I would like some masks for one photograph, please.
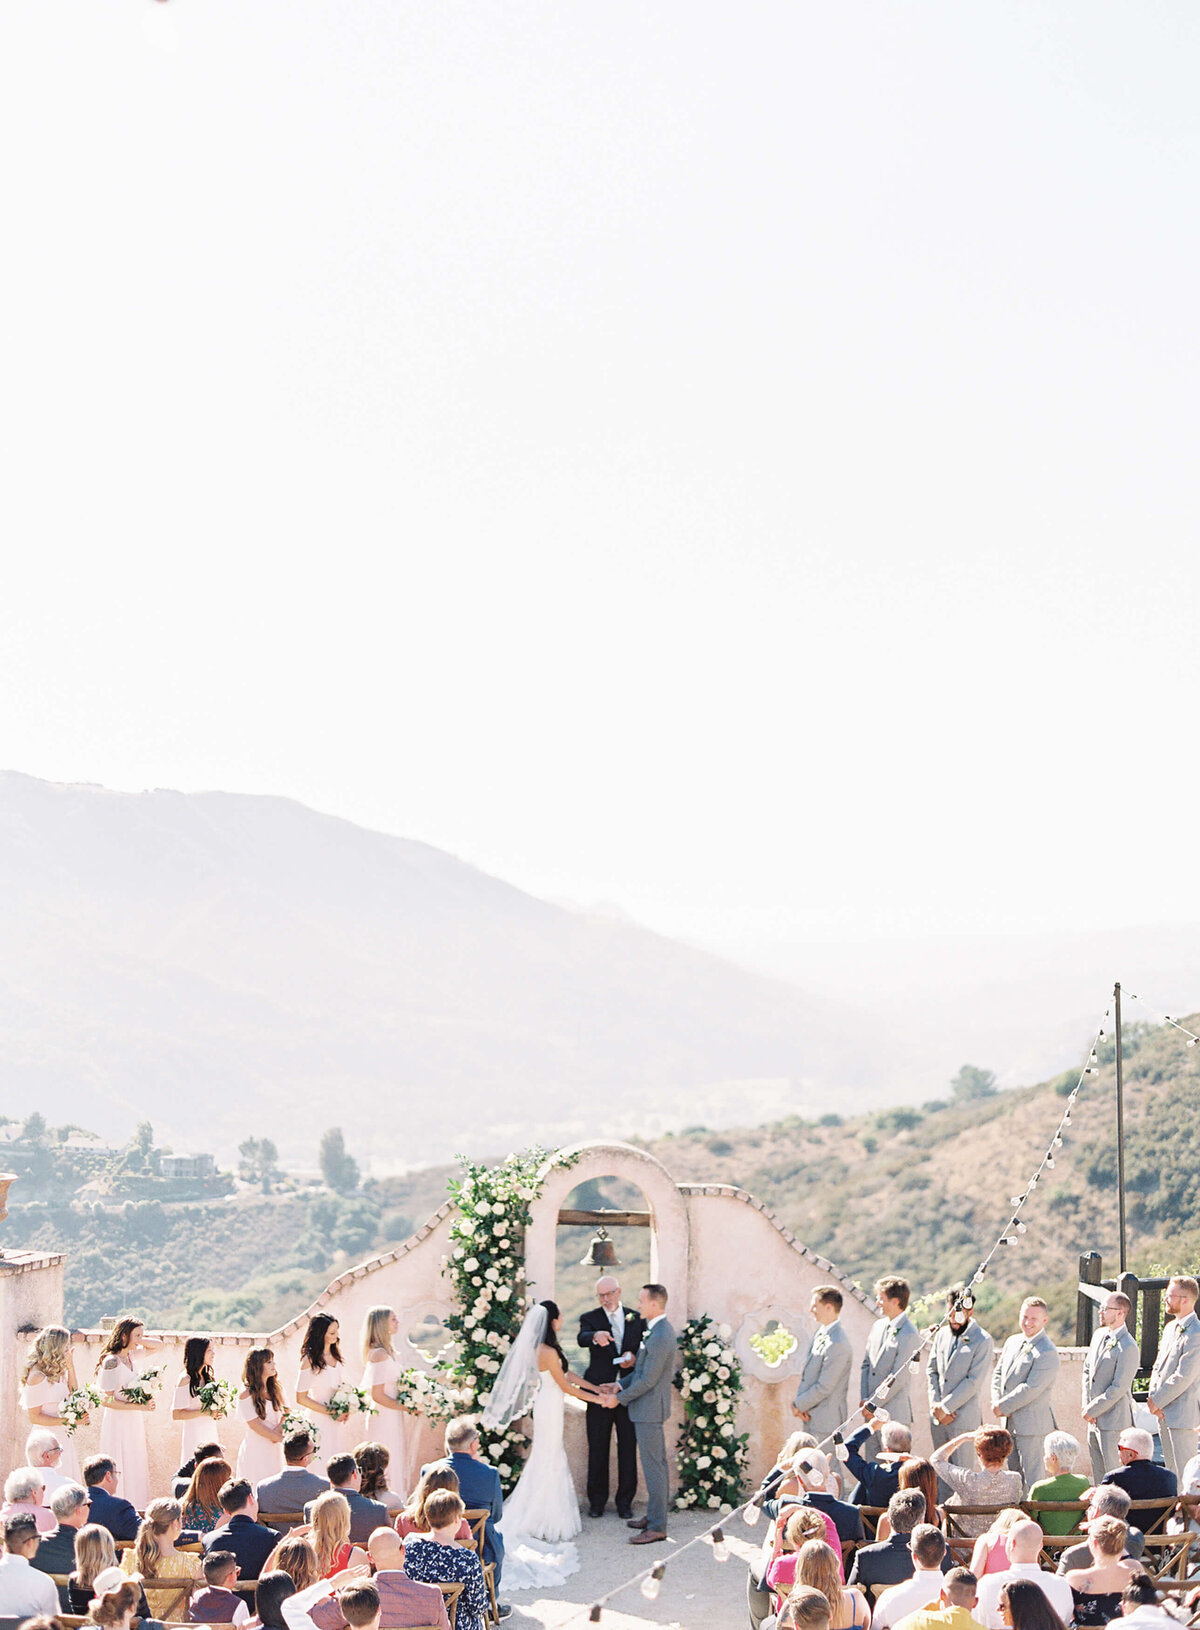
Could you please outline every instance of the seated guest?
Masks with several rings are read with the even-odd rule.
[[[200,1558],[193,1553],[179,1551],[175,1548],[182,1532],[182,1513],[179,1503],[173,1499],[159,1498],[149,1502],[134,1546],[121,1554],[120,1567],[125,1574],[137,1574],[141,1580],[194,1580],[200,1571]],[[181,1595],[177,1590],[156,1589],[151,1586],[143,1588],[152,1614],[161,1621],[179,1622],[187,1619],[189,1590]]]
[[[968,1568],[954,1566],[943,1576],[938,1597],[928,1605],[911,1613],[900,1622],[904,1630],[984,1630],[972,1616],[977,1600],[977,1580]]]
[[[461,1499],[448,1491],[438,1491],[429,1497],[426,1508],[431,1527],[429,1534],[412,1534],[405,1546],[405,1571],[411,1579],[430,1584],[462,1583],[464,1588],[457,1600],[456,1630],[484,1630],[489,1604],[481,1563],[475,1552],[456,1543],[455,1536],[465,1508]]]
[[[784,1603],[778,1618],[768,1621],[769,1630],[830,1630],[831,1616],[829,1602],[823,1594],[814,1588],[801,1586],[795,1588]]]
[[[209,1457],[198,1462],[183,1497],[183,1528],[200,1535],[210,1532],[222,1522],[223,1514],[219,1496],[221,1488],[231,1477],[231,1467],[227,1461],[219,1457]]]
[[[881,1448],[873,1460],[864,1459],[860,1451],[876,1429],[870,1425],[862,1427],[845,1441],[847,1456],[846,1464],[851,1475],[857,1479],[857,1485],[850,1495],[851,1503],[884,1508],[899,1485],[900,1466],[911,1454],[912,1441],[910,1428],[898,1420],[889,1420],[879,1429]]]
[[[839,1555],[822,1540],[808,1540],[801,1546],[796,1563],[796,1586],[818,1589],[829,1605],[831,1630],[865,1630],[871,1619],[871,1612],[864,1593],[856,1587],[842,1585]]]
[[[131,1579],[117,1585],[106,1577],[97,1581],[97,1592],[92,1601],[88,1611],[87,1623],[103,1626],[105,1630],[130,1630],[141,1601],[141,1596],[137,1586]],[[141,1621],[142,1626],[152,1625],[156,1622],[143,1617]]]
[[[1115,1517],[1101,1516],[1090,1522],[1087,1543],[1093,1561],[1090,1567],[1072,1570],[1065,1575],[1066,1583],[1071,1587],[1074,1604],[1074,1622],[1077,1627],[1103,1626],[1120,1616],[1123,1593],[1133,1577],[1145,1571],[1141,1562],[1124,1559],[1126,1525]]]
[[[1160,1605],[1158,1594],[1153,1579],[1147,1574],[1143,1573],[1131,1578],[1122,1595],[1122,1621],[1119,1630],[1126,1630],[1126,1626],[1140,1630],[1179,1630],[1179,1619]]]
[[[1102,1485],[1091,1490],[1088,1507],[1081,1525],[1085,1533],[1090,1527],[1091,1522],[1102,1516],[1112,1516],[1126,1523],[1125,1557],[1133,1560],[1142,1556],[1145,1546],[1144,1533],[1127,1523],[1131,1503],[1129,1495],[1122,1489],[1112,1485]],[[1063,1551],[1059,1559],[1057,1571],[1061,1576],[1074,1569],[1089,1568],[1093,1561],[1090,1549],[1085,1540]]]
[[[998,1608],[1006,1630],[1064,1630],[1064,1621],[1035,1581],[1028,1579],[1014,1579],[1002,1587],[998,1600]]]
[[[11,1473],[4,1483],[4,1503],[0,1510],[0,1521],[12,1516],[21,1515],[30,1515],[41,1533],[49,1533],[56,1525],[53,1515],[43,1501],[44,1481],[42,1471],[24,1467]]]
[[[395,1530],[402,1540],[412,1533],[429,1531],[429,1524],[424,1507],[429,1494],[439,1490],[447,1490],[456,1494],[460,1493],[458,1478],[448,1462],[434,1462],[423,1470],[416,1490],[411,1500],[395,1521]],[[472,1544],[471,1526],[464,1517],[457,1538],[460,1543]]]
[[[352,1544],[351,1537],[351,1516],[349,1504],[345,1496],[332,1489],[318,1497],[311,1507],[311,1541],[317,1556],[321,1577],[328,1579],[349,1567],[366,1565],[368,1559],[365,1552]]]
[[[131,1541],[136,1538],[139,1520],[136,1510],[131,1502],[117,1496],[118,1478],[117,1466],[113,1458],[103,1455],[95,1455],[85,1461],[83,1471],[84,1479],[91,1501],[90,1520],[106,1528],[115,1540]]]
[[[994,1519],[989,1529],[975,1540],[970,1567],[978,1583],[986,1574],[1006,1572],[1010,1564],[1007,1542],[1008,1535],[1015,1524],[1024,1521],[1028,1515],[1021,1507],[1010,1507],[1002,1510]]]
[[[910,1548],[910,1539],[915,1529],[925,1521],[925,1496],[917,1489],[897,1492],[889,1502],[888,1513],[890,1535],[887,1540],[859,1548],[855,1554],[848,1583],[852,1585],[862,1585],[869,1593],[880,1587],[890,1587],[911,1578],[913,1570],[913,1560]]]
[[[273,1570],[263,1574],[258,1581],[255,1596],[255,1615],[263,1630],[292,1630],[290,1625],[283,1615],[283,1609],[289,1599],[296,1595],[296,1587],[291,1577],[285,1571]]]
[[[192,1595],[188,1617],[192,1623],[244,1625],[251,1617],[248,1601],[233,1588],[237,1581],[239,1571],[236,1557],[231,1551],[213,1550],[204,1557],[202,1570],[205,1583],[203,1588]]]
[[[771,1497],[777,1493],[782,1482],[792,1476],[792,1464],[797,1453],[803,1448],[818,1448],[817,1439],[807,1432],[798,1430],[788,1435],[780,1449],[775,1462],[764,1478],[759,1491],[763,1499]]]
[[[337,1603],[344,1622],[352,1630],[381,1630],[381,1599],[377,1583],[370,1581],[363,1581],[342,1587],[337,1593]]]
[[[1081,1449],[1079,1442],[1065,1431],[1056,1430],[1045,1436],[1043,1451],[1045,1469],[1049,1475],[1032,1486],[1028,1498],[1035,1502],[1056,1502],[1079,1501],[1085,1496],[1090,1486],[1090,1479],[1073,1471]],[[1073,1533],[1079,1526],[1083,1513],[1046,1511],[1038,1514],[1044,1533],[1061,1536]]]
[[[276,1514],[298,1514],[329,1487],[327,1479],[309,1470],[315,1454],[313,1440],[307,1432],[298,1431],[285,1438],[283,1444],[285,1468],[283,1472],[257,1483],[256,1494],[260,1514],[267,1523]],[[289,1525],[276,1525],[282,1529]]]
[[[489,1511],[484,1535],[483,1560],[494,1565],[494,1583],[498,1592],[501,1582],[504,1554],[504,1539],[496,1527],[503,1515],[503,1495],[499,1473],[482,1459],[477,1425],[473,1417],[461,1416],[451,1420],[446,1426],[444,1440],[447,1460],[459,1481],[459,1493],[466,1509]],[[422,1477],[427,1468],[422,1466]]]
[[[221,1525],[206,1534],[201,1541],[205,1555],[218,1551],[229,1551],[235,1556],[242,1579],[257,1580],[277,1542],[277,1536],[273,1530],[258,1522],[258,1510],[253,1490],[246,1480],[234,1479],[222,1484],[218,1497],[224,1520]]]
[[[316,1553],[309,1539],[300,1533],[292,1533],[279,1542],[263,1567],[262,1577],[278,1572],[288,1573],[298,1594],[305,1591],[321,1579]]]
[[[58,1591],[52,1580],[31,1565],[40,1541],[38,1528],[32,1513],[20,1511],[3,1518],[4,1551],[0,1558],[0,1617],[23,1619],[39,1614],[56,1615],[59,1611]]]
[[[1001,1592],[1008,1584],[1023,1580],[1030,1580],[1043,1591],[1050,1606],[1065,1626],[1072,1622],[1073,1598],[1067,1580],[1042,1571],[1039,1561],[1045,1535],[1039,1525],[1031,1521],[1024,1521],[1014,1525],[1008,1536],[1010,1566],[1006,1571],[989,1575],[979,1581],[976,1617],[990,1630],[1007,1630],[999,1605]]]
[[[1129,1494],[1131,1501],[1168,1500],[1177,1496],[1177,1482],[1175,1473],[1153,1461],[1153,1437],[1149,1432],[1135,1427],[1123,1429],[1118,1438],[1118,1451],[1121,1461],[1120,1467],[1106,1473],[1102,1484],[1119,1486]]]
[[[828,1545],[838,1559],[839,1582],[844,1584],[844,1573],[841,1558],[841,1548],[836,1529],[828,1516],[812,1507],[800,1506],[793,1509],[784,1522],[779,1551],[769,1562],[766,1578],[767,1587],[780,1596],[785,1596],[795,1583],[798,1554],[802,1546],[810,1540],[818,1540]]]
[[[172,1496],[178,1500],[183,1500],[197,1468],[204,1460],[223,1457],[224,1452],[220,1444],[214,1441],[199,1445],[194,1452],[179,1468],[173,1481]]]
[[[360,1473],[360,1493],[365,1499],[377,1501],[384,1504],[389,1522],[406,1506],[405,1498],[388,1488],[388,1475],[390,1456],[388,1449],[382,1444],[370,1441],[358,1445],[354,1451],[354,1458]]]
[[[381,1630],[402,1630],[415,1626],[437,1626],[441,1630],[449,1630],[449,1621],[444,1597],[435,1585],[418,1583],[402,1572],[406,1548],[392,1529],[380,1528],[369,1538],[368,1549],[375,1570],[373,1582],[379,1594]],[[341,1593],[337,1592],[314,1604],[309,1613],[317,1630],[345,1630],[348,1623],[341,1605]]]
[[[58,1525],[42,1537],[33,1560],[34,1567],[47,1574],[69,1575],[76,1566],[75,1549],[78,1531],[88,1522],[90,1500],[87,1491],[80,1485],[68,1482],[59,1487],[51,1498],[50,1507]],[[65,1585],[58,1588],[61,1611],[69,1613],[68,1589]]]
[[[87,1614],[93,1597],[95,1580],[104,1570],[117,1568],[117,1553],[111,1532],[97,1523],[89,1523],[78,1530],[75,1540],[75,1564],[68,1577],[68,1611],[74,1615]]]
[[[1007,1469],[1008,1460],[1014,1449],[1014,1439],[1006,1429],[999,1427],[981,1427],[972,1432],[961,1434],[934,1449],[930,1459],[940,1479],[954,1491],[946,1505],[987,1506],[1005,1507],[1015,1505],[1023,1498],[1023,1483],[1019,1472]],[[975,1538],[987,1530],[990,1521],[985,1515],[955,1519],[964,1535]],[[956,1449],[966,1442],[972,1442],[978,1464],[974,1467],[964,1468],[953,1463],[951,1458]]]
[[[875,1601],[873,1620],[874,1630],[889,1630],[907,1615],[938,1603],[943,1586],[943,1569],[947,1555],[946,1541],[940,1530],[928,1523],[921,1523],[913,1531],[909,1542],[914,1570],[909,1578],[882,1591]]]
[[[44,1485],[44,1498],[47,1504],[56,1489],[71,1480],[59,1468],[63,1452],[63,1441],[55,1432],[42,1428],[31,1431],[26,1440],[26,1462],[28,1466],[41,1472]]]
[[[943,1514],[938,1504],[938,1477],[930,1461],[922,1459],[910,1458],[901,1463],[898,1490],[918,1489],[925,1498],[926,1520],[938,1527],[944,1526]],[[877,1540],[883,1541],[890,1536],[890,1523],[886,1510],[880,1519],[876,1535]]]
[[[350,1510],[350,1541],[356,1544],[365,1544],[371,1533],[388,1522],[388,1512],[381,1502],[364,1497],[360,1491],[361,1474],[353,1454],[340,1454],[331,1458],[326,1467],[330,1490],[343,1496]],[[305,1506],[305,1519],[311,1521],[315,1500]]]
[[[861,1543],[864,1533],[861,1513],[858,1507],[835,1498],[826,1492],[830,1469],[828,1457],[819,1449],[802,1449],[795,1458],[792,1469],[799,1491],[794,1495],[784,1492],[763,1503],[763,1510],[772,1520],[793,1504],[809,1505],[831,1517],[841,1542]],[[781,1486],[781,1491],[787,1488],[786,1480]]]

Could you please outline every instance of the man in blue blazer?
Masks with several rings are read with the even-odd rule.
[[[116,1495],[118,1476],[116,1462],[108,1456],[96,1455],[87,1459],[83,1467],[84,1479],[91,1501],[88,1520],[107,1529],[114,1540],[136,1540],[140,1520],[135,1507],[128,1501]]]
[[[445,1430],[446,1459],[458,1478],[460,1495],[467,1509],[488,1510],[483,1547],[484,1560],[495,1565],[494,1583],[498,1593],[500,1587],[504,1557],[504,1539],[495,1526],[503,1517],[503,1494],[499,1472],[480,1457],[480,1444],[477,1424],[472,1418],[463,1416],[451,1420]],[[509,1604],[499,1604],[498,1611],[501,1618],[507,1617],[512,1610]],[[422,1475],[429,1468],[422,1466]]]

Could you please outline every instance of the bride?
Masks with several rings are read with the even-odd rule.
[[[514,1493],[505,1502],[500,1528],[505,1540],[503,1580],[507,1589],[545,1588],[563,1583],[580,1566],[576,1547],[569,1542],[581,1527],[578,1502],[563,1441],[566,1399],[597,1400],[603,1395],[571,1372],[557,1337],[562,1318],[555,1302],[542,1301],[531,1308],[497,1377],[482,1417],[483,1425],[498,1431],[533,1409],[533,1445]]]

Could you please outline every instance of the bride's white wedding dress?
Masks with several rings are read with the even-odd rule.
[[[505,1500],[502,1520],[498,1525],[506,1543],[501,1582],[504,1591],[557,1587],[580,1568],[578,1550],[570,1541],[582,1528],[579,1505],[564,1446],[564,1424],[567,1396],[549,1376],[542,1375],[532,1408],[533,1430],[532,1448],[514,1492]]]

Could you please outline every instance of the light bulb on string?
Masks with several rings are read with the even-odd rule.
[[[1045,1162],[1045,1166],[1052,1170],[1055,1166],[1055,1162],[1053,1156],[1047,1155]]]
[[[909,1369],[914,1373],[919,1373],[921,1362],[920,1352],[916,1352],[909,1361]]]
[[[839,1441],[836,1445],[834,1450],[835,1456],[841,1463],[849,1464],[849,1451],[845,1443]]]
[[[660,1563],[655,1566],[643,1579],[640,1586],[641,1593],[646,1600],[654,1600],[658,1598],[661,1588],[661,1584],[665,1571],[665,1565]]]
[[[1027,1225],[1022,1221],[1018,1221],[1016,1224],[1017,1234],[1024,1234],[1027,1230]]]
[[[1053,1141],[1053,1147],[1058,1148],[1063,1148],[1064,1141],[1061,1135],[1058,1135]]]
[[[594,1623],[600,1623],[602,1612],[602,1607],[600,1603],[594,1603],[591,1607],[589,1613],[589,1622]]]
[[[891,1419],[890,1414],[884,1407],[874,1408],[874,1420],[880,1423],[885,1423]]]
[[[722,1529],[719,1527],[713,1530],[711,1538],[712,1552],[714,1560],[722,1563],[729,1560],[730,1553]]]

